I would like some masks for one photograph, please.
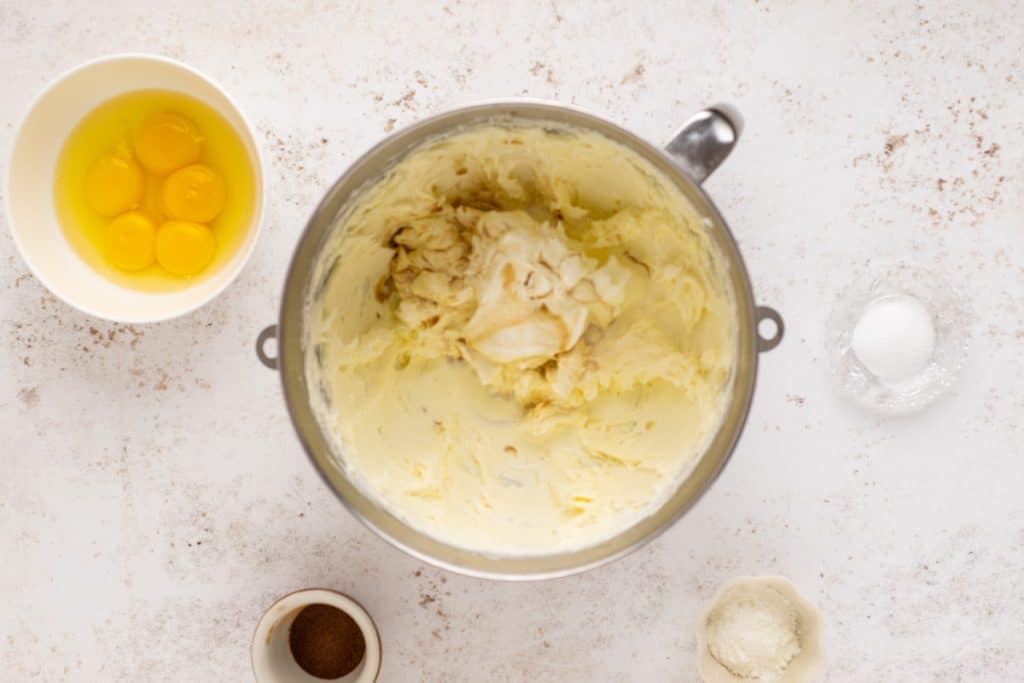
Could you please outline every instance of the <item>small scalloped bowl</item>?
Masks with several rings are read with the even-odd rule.
[[[261,155],[248,121],[224,90],[201,73],[177,61],[153,55],[125,54],[103,57],[75,67],[57,78],[36,98],[16,134],[9,163],[5,191],[6,212],[14,242],[30,270],[54,295],[86,314],[116,322],[143,323],[160,321],[189,313],[215,298],[238,276],[254,250],[264,217],[264,176]],[[222,115],[238,133],[253,162],[255,204],[252,221],[238,250],[218,271],[186,288],[172,292],[145,292],[124,288],[102,276],[80,258],[66,240],[57,217],[52,190],[57,160],[65,140],[78,122],[95,107],[121,93],[144,89],[172,90],[196,98]]]
[[[285,595],[272,605],[261,618],[254,633],[251,649],[252,668],[257,683],[314,683],[325,680],[306,673],[297,663],[291,653],[289,642],[289,634],[292,623],[303,608],[313,604],[326,604],[337,608],[349,615],[361,630],[366,644],[366,650],[363,659],[354,671],[333,680],[337,683],[373,683],[378,680],[382,661],[381,641],[375,623],[363,607],[349,596],[329,589],[304,589]]]
[[[758,680],[774,683],[810,683],[818,679],[826,664],[826,655],[821,642],[821,617],[816,607],[800,595],[794,585],[783,576],[764,576],[758,577],[740,576],[727,581],[717,592],[713,601],[701,614],[697,629],[698,657],[698,671],[704,683],[741,683],[745,681]],[[771,679],[754,679],[737,676],[715,659],[710,652],[707,642],[706,624],[711,613],[728,590],[741,585],[767,586],[776,590],[792,603],[796,610],[800,639],[801,650],[778,676]]]

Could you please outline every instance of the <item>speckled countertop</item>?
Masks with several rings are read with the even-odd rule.
[[[719,584],[737,574],[779,573],[790,577],[823,611],[830,659],[826,681],[1011,681],[1024,679],[1024,88],[1024,3],[1010,1],[840,2],[602,3],[238,2],[5,2],[0,3],[0,159],[6,159],[15,127],[35,94],[60,71],[99,54],[130,50],[155,51],[191,63],[223,83],[257,125],[267,153],[270,197],[266,229],[251,263],[227,294],[190,317],[157,326],[129,327],[89,319],[55,300],[26,272],[5,226],[0,232],[0,676],[5,681],[250,681],[249,641],[258,616],[279,594],[313,584],[346,590],[365,604],[379,622],[385,653],[382,681],[696,681],[694,619]],[[631,557],[580,577],[531,585],[504,585],[443,574],[394,551],[355,522],[320,482],[293,436],[275,375],[258,364],[252,349],[257,331],[273,320],[289,254],[315,201],[357,153],[394,128],[467,101],[512,94],[556,99],[592,108],[659,142],[691,113],[712,101],[730,100],[747,116],[740,147],[707,185],[739,237],[760,301],[778,307],[789,325],[784,345],[764,357],[750,422],[735,457],[710,494],[666,535]],[[967,373],[953,394],[914,418],[884,419],[863,414],[835,394],[823,349],[824,321],[837,292],[873,262],[895,258],[937,265],[967,294],[976,315]]]

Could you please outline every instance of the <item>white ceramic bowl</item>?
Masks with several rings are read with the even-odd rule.
[[[333,606],[347,613],[358,625],[365,639],[366,649],[363,660],[357,668],[345,676],[333,680],[337,683],[372,683],[377,680],[381,665],[381,644],[376,626],[364,608],[351,598],[335,591],[323,589],[305,589],[282,597],[263,615],[255,631],[252,644],[252,667],[257,683],[317,683],[325,680],[310,675],[299,666],[292,655],[288,641],[291,624],[302,609],[311,604],[324,604]]]
[[[107,56],[78,66],[62,75],[38,96],[16,133],[6,179],[5,204],[13,240],[30,270],[50,291],[70,305],[90,315],[118,322],[140,323],[160,321],[191,312],[216,297],[238,276],[254,249],[264,217],[264,179],[262,158],[248,121],[222,88],[194,69],[168,58],[141,54]],[[56,162],[64,142],[76,124],[93,108],[119,94],[142,89],[161,89],[179,92],[200,100],[222,115],[236,130],[252,158],[255,181],[255,203],[252,222],[240,249],[214,274],[181,291],[161,293],[134,291],[120,286],[102,276],[81,259],[66,240],[57,219],[53,195]]]

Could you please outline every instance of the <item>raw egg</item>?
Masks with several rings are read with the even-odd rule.
[[[144,191],[144,178],[142,170],[132,158],[116,154],[108,154],[99,158],[89,169],[85,177],[85,195],[90,206],[98,213],[104,216],[111,216],[127,211],[138,208],[142,200]]]
[[[116,267],[129,272],[138,271],[148,267],[154,262],[157,231],[152,220],[140,212],[132,211],[121,214],[109,224],[107,238],[107,252],[111,261]]]
[[[157,175],[163,175],[197,161],[201,155],[202,139],[194,123],[182,116],[171,112],[162,112],[145,120],[136,133],[134,144],[135,152],[143,166],[149,171]]]
[[[184,277],[194,276],[204,269],[212,259],[216,248],[216,240],[211,230],[203,224],[187,221],[169,220],[162,224],[156,236],[156,260],[163,268],[172,274]]]
[[[224,182],[220,175],[207,166],[200,164],[194,164],[176,171],[169,176],[163,183],[161,194],[162,206],[165,213],[169,218],[204,223],[214,219],[223,209],[226,197],[226,191]]]
[[[256,205],[256,167],[254,154],[228,120],[203,102],[181,93],[161,90],[142,90],[125,93],[100,104],[79,122],[64,143],[57,161],[54,189],[56,213],[66,239],[80,257],[100,274],[121,286],[146,291],[163,292],[184,289],[227,265],[247,241]]]

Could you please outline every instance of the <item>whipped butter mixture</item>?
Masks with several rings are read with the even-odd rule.
[[[581,548],[605,540],[656,509],[686,473],[718,426],[736,355],[736,312],[724,264],[689,202],[637,154],[599,135],[572,129],[487,125],[424,144],[408,155],[344,211],[317,264],[307,316],[307,365],[316,415],[334,440],[338,457],[359,486],[409,523],[445,542],[496,555],[544,554]]]

